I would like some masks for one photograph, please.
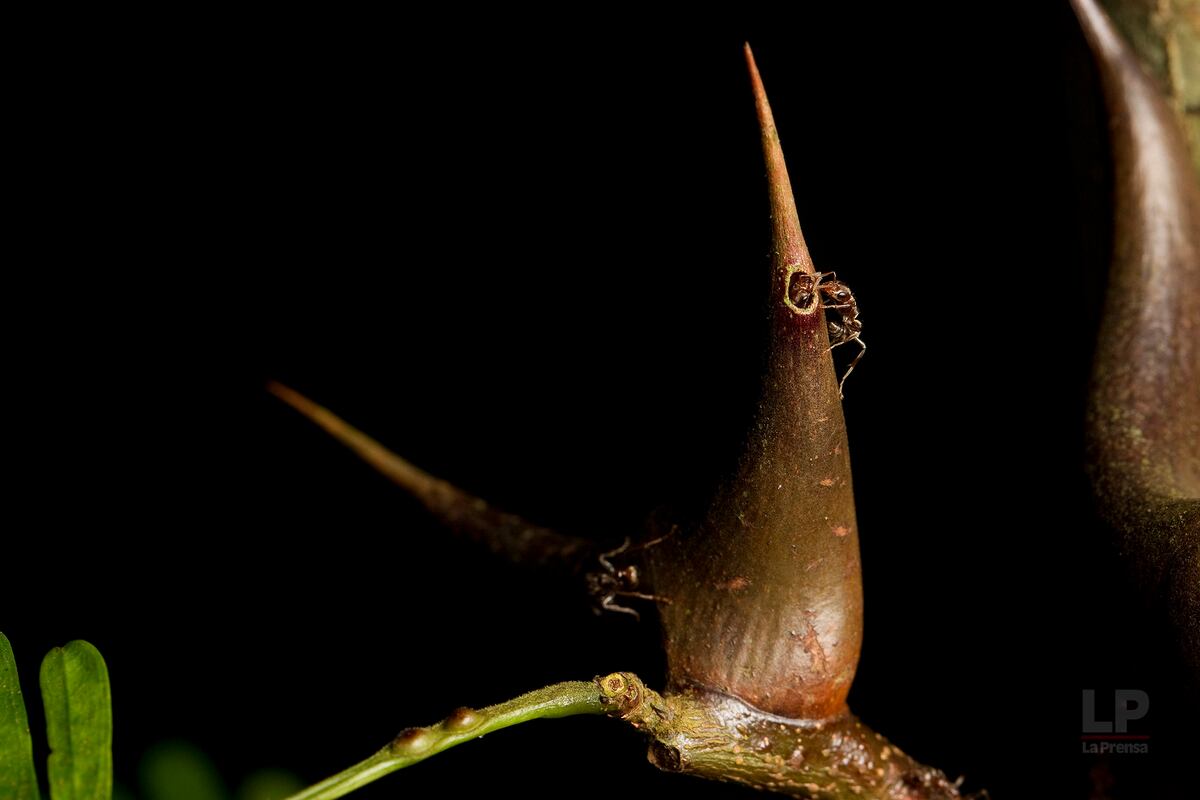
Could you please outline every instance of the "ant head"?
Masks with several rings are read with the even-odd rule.
[[[852,299],[852,295],[848,288],[844,285],[839,283],[835,283],[829,293],[832,298],[839,303],[848,302]]]
[[[798,308],[806,310],[811,307],[815,300],[816,294],[815,290],[816,281],[813,275],[798,270],[790,275],[788,289],[788,300]]]
[[[617,577],[620,585],[627,589],[631,590],[637,588],[639,581],[639,576],[637,568],[631,565],[620,569],[617,573]]]

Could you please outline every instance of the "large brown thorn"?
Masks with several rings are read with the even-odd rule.
[[[589,565],[597,549],[588,540],[563,534],[531,523],[516,515],[495,509],[483,500],[416,467],[313,401],[285,385],[271,381],[267,387],[270,392],[319,426],[374,468],[421,502],[434,517],[453,532],[488,548],[491,552],[519,565],[538,567],[553,567],[577,573]]]
[[[1088,424],[1090,469],[1101,512],[1116,533],[1119,550],[1148,597],[1174,625],[1182,649],[1200,683],[1200,191],[1177,120],[1107,16],[1093,0],[1071,0],[1096,59],[1110,119],[1114,177],[1114,241],[1108,293],[1094,362]]]

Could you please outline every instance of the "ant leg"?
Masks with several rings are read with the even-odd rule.
[[[597,558],[606,571],[612,575],[616,572],[614,567],[609,559],[623,553],[630,548],[631,540],[627,535],[621,545],[614,549],[602,554]]]
[[[841,399],[844,399],[843,389],[845,380],[855,367],[865,353],[867,347],[860,337],[854,337],[854,341],[856,341],[860,344],[861,350],[852,361],[843,376],[839,384],[839,395]]]
[[[635,610],[616,603],[614,599],[614,594],[609,594],[601,600],[601,606],[606,610],[629,614],[633,616],[640,622],[640,614]]]
[[[840,345],[845,344],[851,340],[851,339],[843,334],[834,335],[831,330],[830,335],[830,345],[827,352],[831,352],[836,347]]]
[[[660,602],[668,605],[672,602],[669,598],[657,595],[631,591],[614,591],[611,596],[618,596]]]
[[[672,524],[670,529],[667,533],[649,541],[639,543],[633,546],[633,550],[643,550],[654,546],[669,538],[678,532],[679,528],[678,524]]]
[[[822,303],[822,307],[826,312],[833,311],[837,312],[836,316],[839,321],[831,321],[827,312],[826,317],[826,321],[829,328],[831,337],[838,336],[844,337],[844,332],[835,331],[835,328],[844,328],[844,322],[849,319],[851,320],[857,318],[857,311],[852,303],[832,304],[828,304]],[[849,340],[841,337],[840,341],[835,342],[833,346]],[[848,314],[843,309],[850,309],[852,313]]]

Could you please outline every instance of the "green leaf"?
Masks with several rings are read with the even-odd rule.
[[[47,733],[51,751],[48,761],[49,784],[52,800],[110,800],[112,793],[112,735],[111,698],[106,664],[97,649],[85,641],[77,640],[49,652],[42,663],[40,681],[46,715]]]
[[[27,716],[20,687],[14,656],[9,642],[4,634],[0,632],[0,800],[38,800],[39,796]]]

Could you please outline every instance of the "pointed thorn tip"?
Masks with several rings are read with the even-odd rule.
[[[757,101],[761,97],[765,97],[765,91],[761,79],[754,55],[749,42],[744,42],[744,53],[752,84],[754,93]]]

